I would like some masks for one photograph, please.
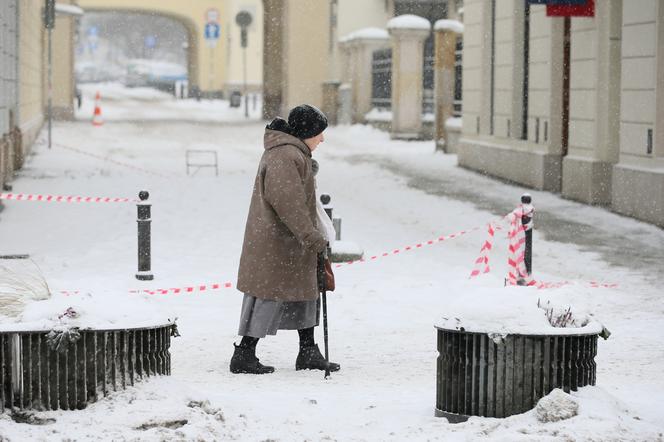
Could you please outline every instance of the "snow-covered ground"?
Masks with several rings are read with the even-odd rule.
[[[662,267],[610,264],[601,251],[549,239],[554,235],[535,230],[535,276],[546,281],[573,281],[560,289],[503,288],[507,242],[499,233],[491,260],[493,272],[476,280],[467,279],[486,234],[483,230],[370,262],[337,268],[337,291],[329,295],[330,355],[343,369],[326,382],[321,372],[296,372],[297,333],[284,331],[259,343],[258,354],[263,362],[276,366],[276,373],[264,376],[232,375],[228,370],[242,297],[235,289],[164,295],[129,295],[130,289],[179,287],[235,281],[246,216],[262,140],[264,122],[244,120],[242,109],[231,109],[225,101],[176,101],[166,95],[106,85],[102,93],[106,124],[92,127],[90,101],[78,114],[81,121],[55,124],[51,151],[40,141],[13,185],[16,193],[133,197],[143,188],[151,191],[154,282],[136,282],[136,209],[133,204],[6,202],[0,217],[0,254],[28,253],[40,268],[54,297],[27,305],[20,322],[58,324],[57,316],[70,306],[82,313],[79,324],[120,325],[177,318],[181,336],[171,343],[173,376],[145,381],[79,411],[37,413],[56,421],[42,426],[15,423],[7,413],[0,415],[0,438],[11,440],[328,440],[620,440],[663,440],[664,398],[664,309],[661,301]],[[433,416],[435,401],[436,324],[454,313],[474,322],[498,309],[507,322],[520,316],[507,300],[530,298],[572,304],[578,313],[591,313],[613,333],[608,341],[599,341],[597,383],[571,395],[578,404],[578,416],[557,422],[541,423],[535,411],[504,419],[471,418],[467,423],[453,425]],[[320,161],[319,189],[332,195],[336,213],[343,217],[343,239],[358,242],[369,256],[485,224],[513,208],[524,189],[501,183],[455,167],[456,157],[434,154],[431,142],[391,142],[388,135],[363,126],[329,128],[326,141],[313,155]],[[633,249],[664,246],[663,230],[542,192],[532,192],[537,210],[555,212],[558,220],[580,223],[617,237],[633,237]],[[185,176],[186,149],[217,150],[219,157],[219,177],[204,168],[194,176]],[[449,193],[428,191],[437,178],[450,179]],[[618,288],[592,288],[588,281],[618,283]],[[13,327],[17,318],[4,318],[2,327]],[[474,190],[469,194],[453,191],[455,186]],[[96,156],[85,155],[60,146],[72,147]],[[415,178],[430,184],[419,190]],[[60,290],[81,292],[66,297]]]

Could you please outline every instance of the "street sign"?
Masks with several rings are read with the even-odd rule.
[[[571,3],[557,4],[551,3],[547,4],[547,17],[594,17],[594,0],[586,0],[581,3]]]
[[[206,11],[205,19],[206,23],[218,23],[219,21],[219,13],[218,9],[214,8],[211,8]]]
[[[586,0],[528,0],[529,5],[530,4],[553,5],[567,6],[580,5],[586,4]]]
[[[215,23],[206,23],[204,33],[206,41],[207,40],[218,40],[220,35],[220,28],[219,24]]]
[[[220,25],[216,23],[210,23],[205,24],[204,32],[204,36],[208,46],[212,48],[215,47],[220,36]]]
[[[45,5],[43,10],[43,14],[44,24],[46,29],[53,29],[55,25],[55,0],[45,0]]]
[[[252,21],[252,16],[249,12],[245,11],[240,11],[236,16],[236,24],[241,27],[245,28],[251,25]]]

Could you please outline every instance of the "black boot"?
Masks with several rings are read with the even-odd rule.
[[[324,357],[321,353],[317,345],[310,346],[305,346],[301,347],[296,360],[296,370],[310,369],[325,370],[327,365],[327,363]],[[329,361],[329,372],[335,372],[340,370],[340,365]]]
[[[250,374],[267,374],[272,373],[275,371],[274,367],[268,366],[261,364],[255,354],[255,348],[244,348],[234,344],[235,350],[230,362],[230,372],[237,374],[241,373]]]

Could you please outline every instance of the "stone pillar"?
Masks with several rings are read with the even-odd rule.
[[[363,123],[365,115],[371,110],[372,90],[372,60],[373,52],[377,50],[389,47],[389,35],[386,30],[375,28],[365,28],[354,32],[347,36],[345,40],[349,53],[348,59],[349,63],[350,81],[352,85],[352,119],[353,123]]]
[[[264,13],[263,36],[264,48],[267,48],[263,52],[263,110],[262,115],[264,119],[271,119],[280,114],[281,107],[283,99],[283,58],[284,8],[283,1],[279,0],[263,0]]]
[[[336,119],[338,124],[352,124],[352,86],[351,82],[353,77],[351,58],[351,45],[347,37],[340,39],[338,47],[339,51],[340,73],[340,77],[341,83],[337,91],[338,95],[337,100],[338,106]]]
[[[410,15],[403,15],[391,19],[388,23],[388,30],[391,38],[392,50],[392,126],[391,138],[396,139],[420,139],[422,134],[423,58],[423,48],[425,39],[429,36],[431,29],[429,21],[421,17]]]
[[[62,15],[58,14],[52,36],[53,40],[53,119],[58,120],[74,120],[74,115],[75,81],[74,70],[74,49],[75,19],[70,16]],[[69,4],[72,2],[64,2],[64,4]]]
[[[453,116],[454,108],[455,64],[455,59],[457,36],[463,32],[463,24],[454,20],[438,20],[435,25],[435,63],[434,67],[435,121],[435,134],[436,150],[442,150],[450,154],[446,125],[447,119]]]
[[[334,125],[338,124],[337,117],[339,106],[338,93],[340,82],[335,80],[331,80],[323,83],[323,106],[321,110],[324,112],[327,117],[330,125]]]

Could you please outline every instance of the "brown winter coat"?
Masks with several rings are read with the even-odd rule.
[[[316,197],[310,150],[303,141],[284,132],[267,128],[264,137],[265,151],[260,160],[248,216],[239,268],[237,288],[242,292],[264,299],[286,301],[306,301],[316,299],[318,295],[316,270],[317,264],[317,253],[325,249],[327,241],[317,228]]]

